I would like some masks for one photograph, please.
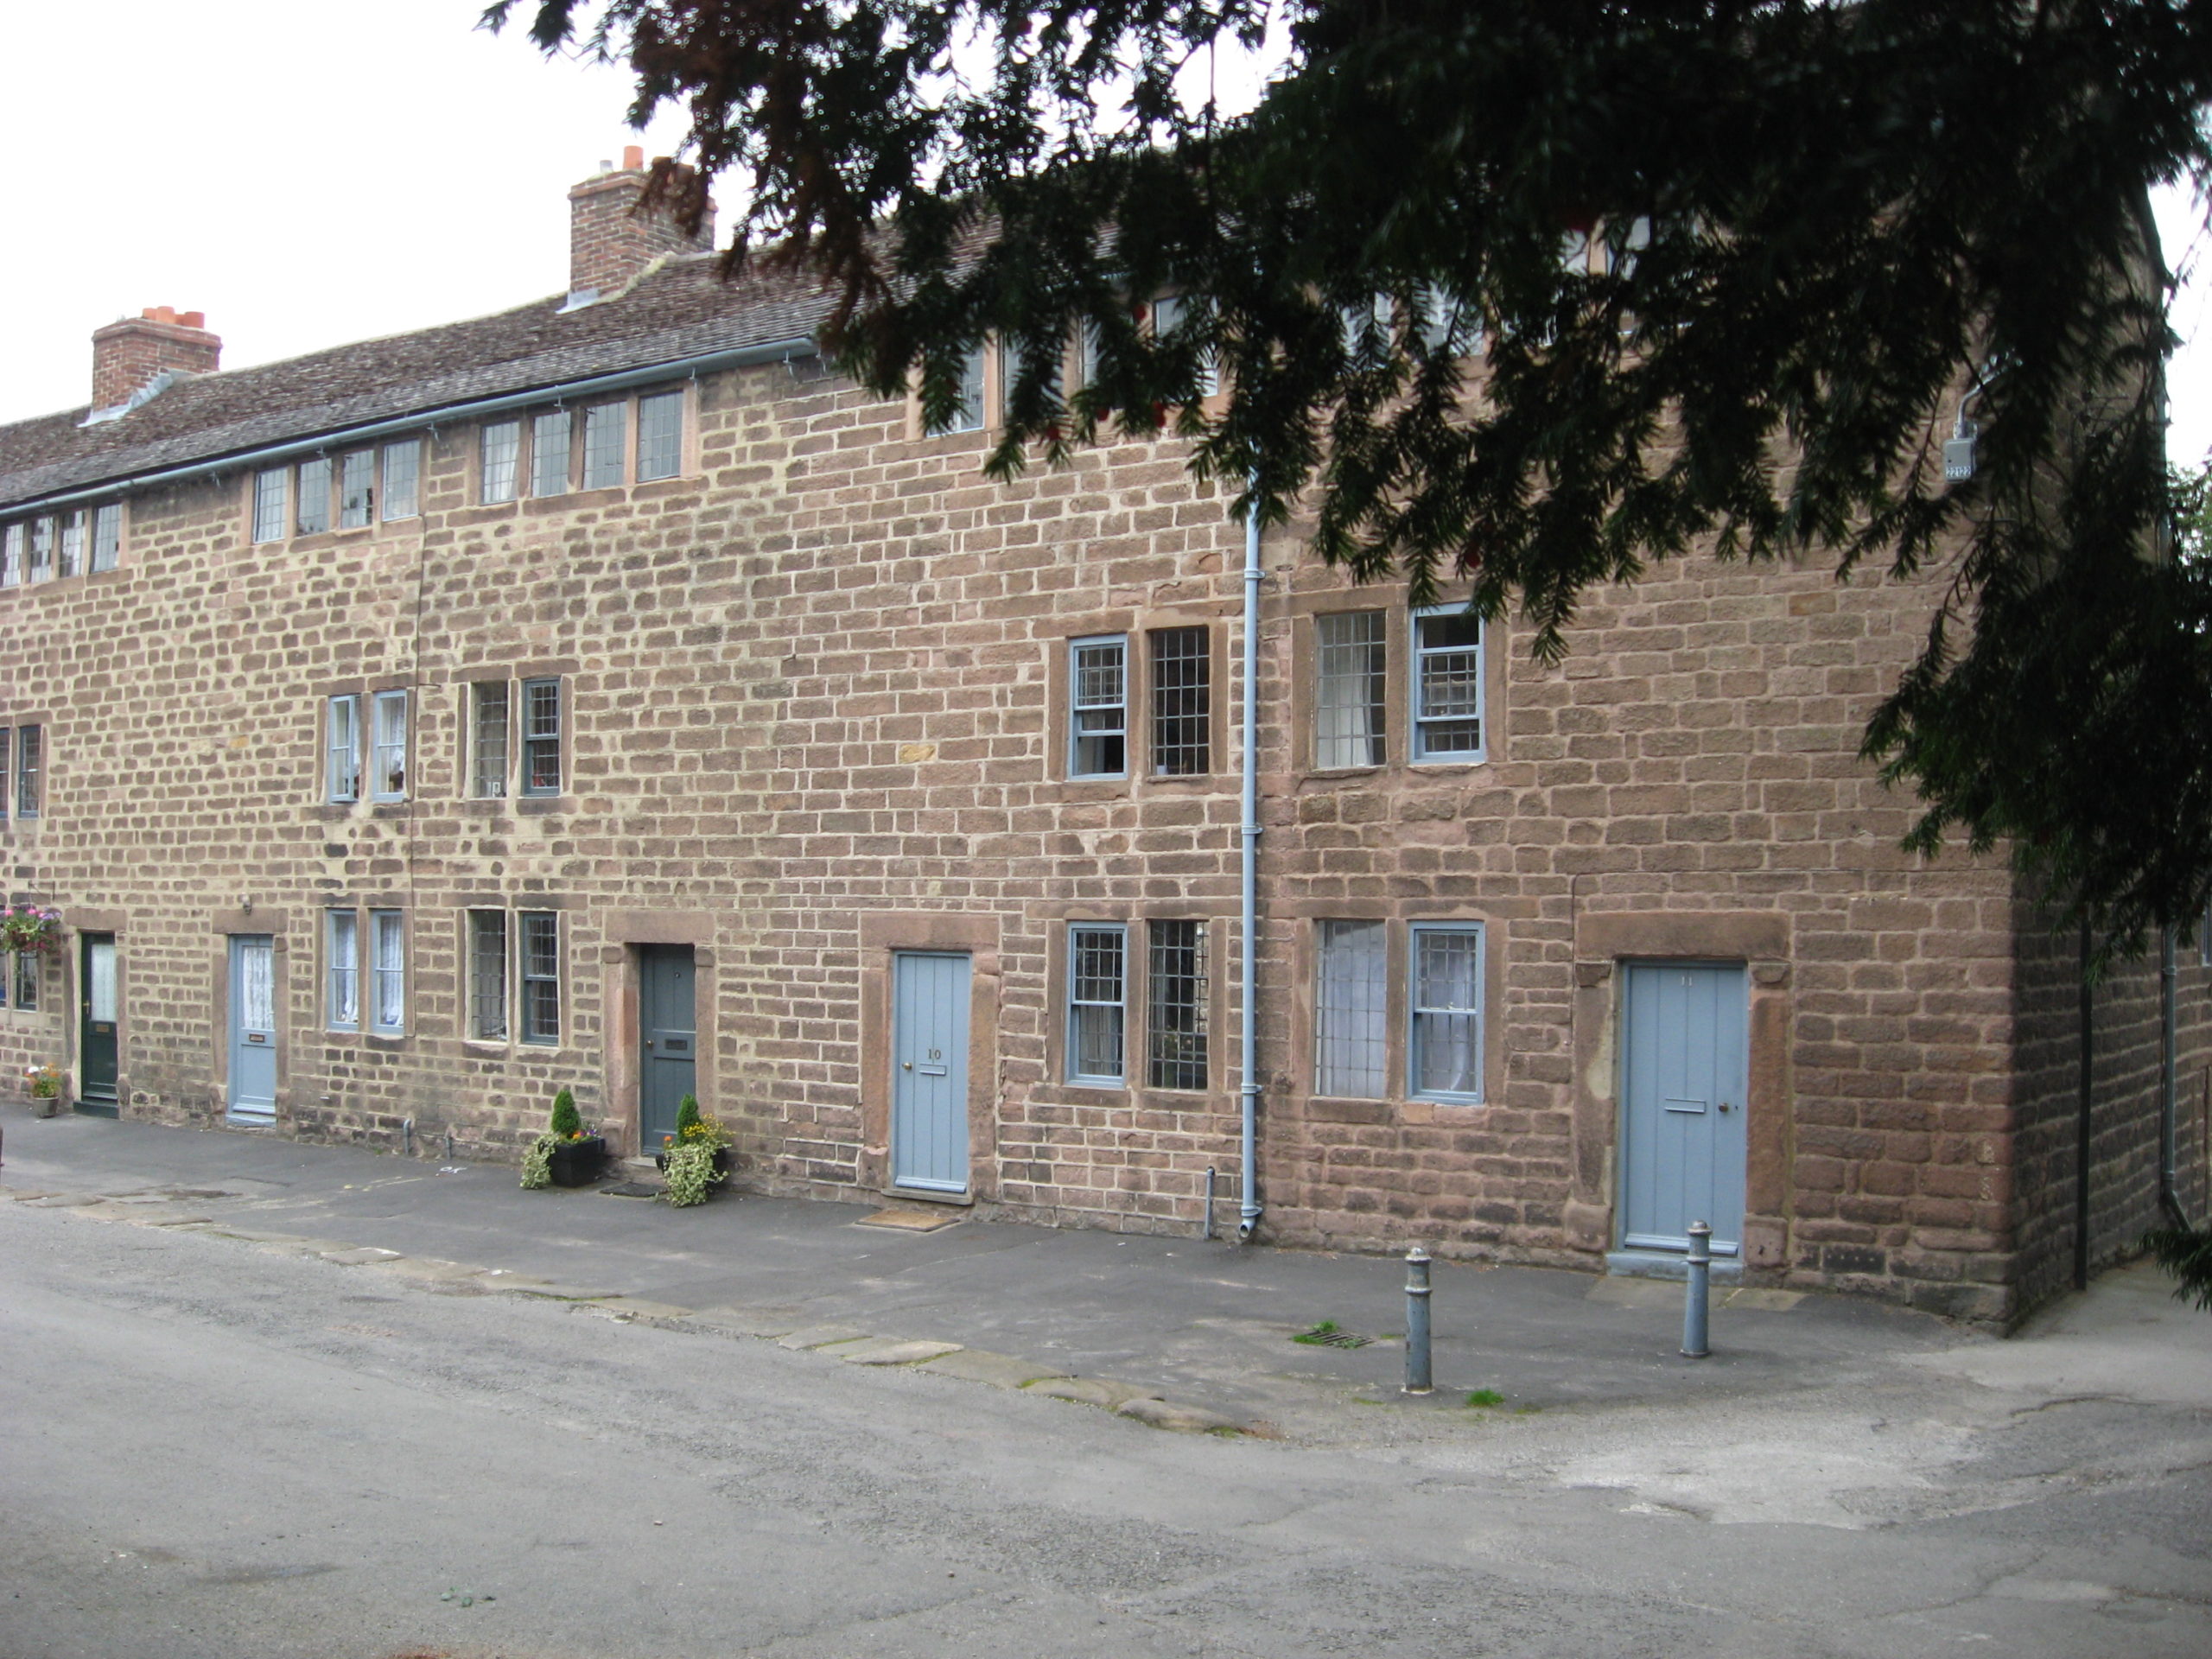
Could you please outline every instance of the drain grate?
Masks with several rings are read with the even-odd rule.
[[[1295,1335],[1290,1339],[1299,1344],[1347,1350],[1355,1350],[1370,1344],[1374,1338],[1341,1330],[1332,1321],[1325,1321],[1310,1330]]]

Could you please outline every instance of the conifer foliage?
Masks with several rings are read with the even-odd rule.
[[[1271,523],[1310,503],[1320,554],[1364,575],[1409,578],[1416,598],[1464,574],[1484,613],[1520,613],[1539,657],[1562,655],[1585,591],[1704,545],[1752,561],[1816,551],[1860,579],[1928,571],[1938,594],[1923,656],[1868,727],[1866,751],[1923,801],[1918,842],[2006,841],[2046,886],[2133,948],[2152,925],[2200,915],[2212,880],[2212,692],[2202,567],[2142,558],[2171,528],[2163,457],[2164,276],[2145,188],[2207,168],[2212,6],[2171,0],[1278,0],[1288,56],[1255,110],[1230,119],[1205,97],[1207,48],[1262,39],[1267,0],[499,0],[489,24],[522,10],[542,48],[601,53],[635,72],[639,123],[665,102],[686,111],[690,171],[659,168],[650,187],[696,214],[715,175],[744,198],[729,262],[814,271],[835,299],[824,340],[851,373],[887,395],[918,374],[925,416],[943,423],[959,404],[964,356],[988,338],[1010,342],[1014,372],[990,469],[1003,477],[1116,429],[1183,433],[1198,470]],[[1957,431],[1975,436],[1972,475],[1946,478],[1942,447]],[[1069,339],[1084,339],[1082,376],[1063,378]]]

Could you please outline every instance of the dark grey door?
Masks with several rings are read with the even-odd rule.
[[[934,1192],[964,1193],[969,1183],[966,1064],[969,1027],[970,959],[966,953],[898,952],[894,955],[892,1144],[893,1186]]]
[[[641,1152],[656,1154],[674,1133],[678,1108],[684,1095],[696,1092],[695,970],[694,949],[687,945],[640,946],[641,1109]]]
[[[1741,966],[1693,963],[1638,963],[1626,967],[1624,1021],[1623,1246],[1627,1249],[1679,1253],[1687,1249],[1687,1226],[1700,1218],[1712,1225],[1713,1255],[1733,1257],[1739,1250],[1746,1177],[1747,987]]]
[[[229,1117],[234,1123],[266,1126],[275,1121],[277,1070],[276,997],[274,982],[273,937],[235,935],[230,940]]]
[[[116,942],[112,933],[86,933],[81,938],[79,983],[80,1007],[79,1110],[93,1116],[118,1116],[118,999]]]

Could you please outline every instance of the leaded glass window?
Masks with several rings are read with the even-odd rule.
[[[480,501],[485,504],[502,504],[516,499],[521,428],[518,420],[487,423],[482,429],[480,473]]]
[[[637,480],[643,481],[674,477],[680,470],[683,394],[679,391],[643,397],[639,400],[639,416]]]
[[[1320,768],[1364,767],[1382,765],[1386,758],[1386,651],[1383,614],[1378,611],[1323,615],[1316,618],[1315,765]]]
[[[1155,776],[1201,775],[1210,770],[1210,658],[1207,628],[1187,627],[1157,631],[1151,634],[1152,672],[1151,696],[1153,719],[1151,766]]]
[[[1322,920],[1318,925],[1318,981],[1316,995],[1314,1093],[1322,1096],[1351,1098],[1382,1098],[1387,1094],[1387,965],[1385,923],[1374,920]]]
[[[1150,1088],[1200,1090],[1208,1086],[1208,925],[1197,920],[1169,919],[1148,923],[1147,1080]]]

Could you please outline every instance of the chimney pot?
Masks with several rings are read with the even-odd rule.
[[[644,152],[641,146],[630,145],[625,147],[623,152],[623,167],[625,171],[633,172],[642,170],[644,164]]]

